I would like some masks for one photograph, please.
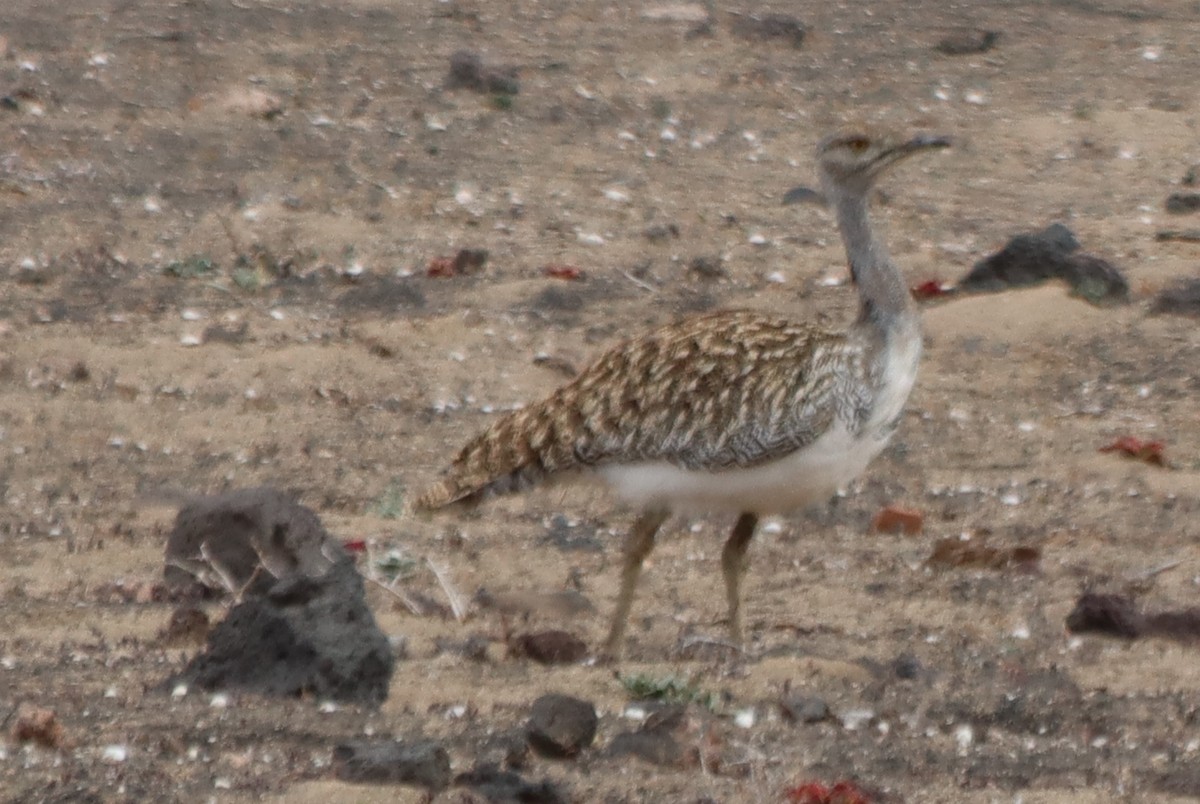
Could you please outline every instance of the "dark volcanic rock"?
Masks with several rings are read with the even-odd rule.
[[[982,53],[992,49],[999,40],[1000,34],[995,31],[979,29],[959,29],[948,34],[940,40],[935,47],[937,51],[946,55],[965,55]]]
[[[383,784],[399,784],[425,787],[436,792],[447,787],[451,780],[451,765],[449,756],[445,749],[436,743],[425,741],[408,744],[389,740],[358,740],[337,745],[333,753],[333,765],[336,778],[349,782]]]
[[[638,731],[620,733],[613,738],[606,752],[609,756],[632,756],[658,766],[682,769],[694,768],[703,762],[705,767],[712,771],[721,765],[720,751],[722,740],[710,715],[693,706],[668,706],[652,714]]]
[[[527,728],[528,742],[537,751],[546,756],[557,758],[573,757],[592,744],[598,725],[598,719],[594,706],[589,702],[559,694],[548,694],[540,697],[533,704]]]
[[[999,251],[978,262],[958,284],[959,289],[970,292],[985,292],[1034,285],[1051,278],[1060,278],[1067,282],[1074,293],[1093,303],[1128,301],[1128,283],[1117,268],[1099,257],[1078,252],[1079,244],[1073,233],[1064,225],[1056,223],[1039,232],[1016,235]]]
[[[343,559],[321,577],[294,576],[275,583],[263,598],[250,598],[232,608],[225,620],[211,630],[205,650],[195,657],[181,673],[163,683],[166,690],[181,682],[207,689],[234,689],[275,696],[298,696],[304,694],[346,702],[377,705],[386,698],[395,660],[387,637],[378,628],[366,603],[362,579],[350,559]]]
[[[469,50],[460,50],[451,55],[450,68],[446,83],[449,88],[465,88],[480,92],[514,95],[519,92],[519,83],[517,79],[517,69],[513,67],[486,65],[479,54]]]
[[[781,698],[779,703],[782,714],[785,718],[794,722],[805,723],[815,723],[829,719],[831,714],[827,703],[821,698],[815,696],[794,695]]]
[[[1156,296],[1151,309],[1154,314],[1170,314],[1200,317],[1200,278],[1191,278],[1182,281],[1174,286],[1165,289]]]
[[[796,18],[787,14],[769,13],[764,15],[739,15],[735,17],[732,27],[733,32],[742,38],[764,40],[780,39],[797,48],[801,47],[807,32],[806,27]]]
[[[1169,195],[1165,202],[1165,208],[1167,212],[1174,214],[1185,214],[1200,211],[1200,193],[1177,193]]]
[[[489,804],[565,804],[572,799],[547,779],[536,783],[526,781],[518,774],[486,765],[458,775],[454,780],[455,788],[467,788]]]
[[[560,630],[549,630],[540,632],[520,634],[511,639],[509,645],[513,655],[527,657],[540,664],[566,664],[580,661],[587,656],[587,646],[583,641],[571,633]]]
[[[278,579],[295,575],[319,575],[346,554],[342,546],[327,533],[316,514],[285,493],[269,487],[245,489],[198,499],[180,510],[166,544],[164,578],[169,588],[186,591],[199,583],[211,589],[257,595],[265,593]]]

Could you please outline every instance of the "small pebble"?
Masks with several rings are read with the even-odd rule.
[[[104,748],[102,752],[102,759],[107,762],[118,763],[125,762],[128,757],[128,750],[126,746],[120,745],[109,745]]]
[[[875,716],[875,711],[867,709],[857,709],[855,710],[849,710],[841,714],[839,718],[844,728],[849,731],[853,731],[869,723]]]
[[[750,729],[755,725],[756,719],[756,713],[753,708],[749,708],[738,711],[734,719],[736,725],[741,728],[746,729]]]

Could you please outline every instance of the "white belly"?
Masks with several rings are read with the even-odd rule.
[[[920,333],[915,329],[895,336],[876,392],[870,416],[856,436],[841,421],[808,446],[775,461],[751,468],[709,472],[688,470],[666,462],[654,462],[604,466],[598,471],[622,499],[639,506],[659,505],[674,508],[760,513],[782,513],[828,499],[837,489],[861,474],[888,442],[914,384],[921,351]]]
[[[834,491],[860,474],[885,445],[887,439],[865,435],[855,439],[842,427],[825,434],[807,447],[775,461],[751,468],[714,472],[692,471],[664,462],[604,466],[599,472],[622,499],[641,507],[656,505],[693,510],[769,513],[781,513],[826,500]]]

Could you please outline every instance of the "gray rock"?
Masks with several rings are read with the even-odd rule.
[[[593,743],[598,724],[598,718],[594,706],[587,701],[560,694],[546,694],[537,699],[532,706],[527,729],[528,740],[532,748],[542,755],[555,758],[566,758],[573,757]]]
[[[830,717],[830,709],[824,700],[815,696],[797,695],[780,700],[780,706],[784,717],[795,722],[808,724],[824,721]]]
[[[571,798],[550,781],[532,782],[527,781],[518,774],[486,765],[458,775],[454,780],[455,789],[464,788],[480,798],[469,798],[468,801],[480,800],[491,804],[566,804]]]
[[[182,591],[200,585],[214,591],[254,595],[264,594],[277,580],[297,575],[318,577],[347,555],[342,545],[329,535],[315,513],[284,492],[268,487],[243,489],[198,499],[181,508],[166,544],[164,579],[169,588]]]
[[[1200,317],[1200,277],[1183,280],[1172,287],[1162,290],[1156,297],[1150,310],[1157,314],[1170,314]]]
[[[249,598],[231,609],[227,617],[209,632],[206,649],[191,660],[182,672],[162,683],[167,690],[182,682],[205,689],[235,689],[276,696],[311,695],[318,698],[378,706],[386,697],[395,662],[388,638],[377,626],[366,603],[363,583],[350,558],[338,562],[322,577],[295,576],[275,583],[263,598]]]
[[[451,780],[451,765],[449,756],[445,749],[436,743],[428,741],[406,743],[387,740],[358,740],[337,745],[333,753],[333,764],[335,777],[347,782],[382,784],[398,784],[425,787],[435,792],[447,787]]]

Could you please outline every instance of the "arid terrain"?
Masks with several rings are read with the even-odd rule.
[[[1157,239],[1158,231],[1200,229],[1200,212],[1169,214],[1163,202],[1200,169],[1200,3],[1102,0],[727,4],[608,3],[591,0],[329,0],[5,0],[0,11],[0,793],[4,801],[425,801],[420,788],[346,784],[330,770],[334,746],[365,735],[439,741],[459,773],[496,758],[492,738],[521,729],[534,699],[551,690],[592,701],[601,717],[595,743],[570,761],[527,757],[513,769],[580,802],[773,802],[798,783],[852,780],[876,802],[1190,802],[1200,797],[1200,646],[1194,640],[1069,634],[1064,622],[1082,591],[1133,595],[1146,611],[1193,608],[1200,592],[1200,338],[1196,318],[1154,313],[1154,296],[1200,271],[1200,243]],[[682,314],[723,307],[757,308],[838,325],[856,309],[832,215],[813,204],[783,205],[785,192],[814,182],[812,150],[823,134],[855,121],[953,136],[955,148],[905,164],[883,183],[875,211],[911,283],[953,282],[1015,235],[1058,221],[1129,279],[1130,304],[1094,307],[1056,283],[986,295],[953,294],[925,301],[926,359],[897,437],[866,474],[827,505],[768,521],[753,545],[745,590],[746,652],[724,650],[719,559],[729,519],[694,513],[669,522],[640,587],[624,663],[544,666],[506,651],[506,634],[561,628],[598,647],[616,594],[620,539],[632,518],[597,485],[555,486],[460,513],[414,518],[405,506],[468,438],[505,410],[548,392],[612,342]],[[198,495],[262,484],[293,491],[340,540],[365,543],[363,574],[401,573],[395,589],[432,604],[419,616],[374,584],[369,599],[381,627],[404,652],[380,709],[194,691],[174,697],[157,687],[201,647],[159,640],[176,604],[157,595],[165,540],[179,506]],[[628,680],[674,680],[690,691],[702,761],[657,764],[609,750],[615,735],[637,728]],[[16,739],[20,705],[51,711],[62,732],[48,745]],[[1166,467],[1099,450],[1122,436],[1162,443]],[[875,532],[871,520],[889,504],[921,513],[921,533]],[[1022,560],[930,560],[941,540],[958,540]],[[999,32],[982,52],[947,54],[937,44],[967,29]],[[570,617],[538,602],[577,589],[595,609]],[[810,723],[785,716],[796,699],[830,710]],[[760,23],[772,11],[804,23],[805,36]],[[487,250],[485,265],[454,270],[461,249]],[[448,617],[448,590],[469,602],[464,618]],[[483,64],[464,63],[452,80],[451,56],[465,48]],[[500,616],[495,599],[532,612]]]

